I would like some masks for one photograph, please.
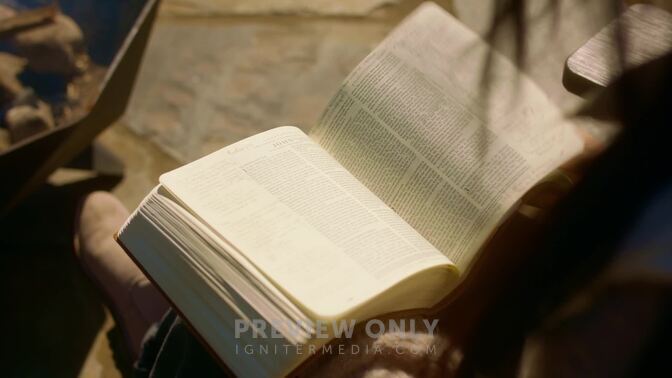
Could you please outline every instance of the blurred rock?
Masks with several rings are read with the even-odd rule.
[[[26,105],[15,106],[8,111],[5,116],[5,122],[9,131],[11,143],[16,143],[24,139],[48,130],[54,128],[54,123],[50,108],[46,103],[39,101],[36,106]]]
[[[26,60],[7,53],[0,52],[0,104],[5,104],[14,100],[23,90],[23,86],[16,76],[25,68]]]
[[[12,8],[3,4],[0,4],[0,20],[2,20],[6,18],[12,17],[16,15],[16,11]]]
[[[0,128],[0,152],[1,152],[7,149],[11,146],[11,142],[8,130],[4,129],[5,128]]]
[[[20,93],[18,93],[14,100],[12,104],[13,107],[24,105],[28,105],[34,107],[38,106],[39,99],[32,88],[28,87],[23,89]]]
[[[53,22],[31,28],[16,34],[13,41],[18,52],[28,60],[28,65],[34,72],[49,74],[59,74],[69,76],[78,74],[84,71],[88,64],[88,57],[85,52],[85,47],[83,33],[76,23],[67,16],[60,14],[54,18]]]

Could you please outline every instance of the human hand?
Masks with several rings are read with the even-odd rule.
[[[542,210],[547,210],[554,206],[558,200],[568,193],[583,176],[588,166],[594,159],[604,148],[604,144],[599,141],[589,132],[583,128],[577,127],[576,129],[584,143],[584,148],[582,152],[570,160],[554,171],[528,191],[521,199],[521,202],[518,210],[523,214],[535,218]]]

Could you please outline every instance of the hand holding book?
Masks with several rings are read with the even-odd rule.
[[[478,256],[488,254],[490,239],[516,211],[521,198],[533,185],[580,151],[583,145],[572,125],[528,77],[439,7],[428,2],[411,15],[349,75],[309,135],[294,127],[279,127],[246,139],[161,176],[160,186],[150,193],[119,233],[119,240],[193,325],[222,360],[238,374],[284,375],[309,357],[299,354],[241,356],[235,353],[240,342],[253,345],[323,345],[330,340],[316,337],[316,321],[363,320],[396,312],[435,310],[455,296],[452,290],[465,280]],[[298,333],[281,330],[282,339],[235,338],[234,321],[252,323],[256,319],[302,324]],[[485,59],[490,59],[492,73],[485,100],[480,76]],[[499,253],[505,263],[516,260]],[[490,274],[480,269],[474,275]]]
[[[583,141],[584,146],[583,151],[556,169],[545,179],[533,186],[521,199],[519,207],[519,212],[532,217],[538,216],[554,206],[562,197],[568,193],[581,178],[586,168],[591,162],[603,149],[604,145],[600,142],[586,130],[577,127],[576,131]]]

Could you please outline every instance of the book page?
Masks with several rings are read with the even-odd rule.
[[[464,271],[470,264],[479,248],[511,207],[534,183],[580,150],[581,141],[544,94],[510,62],[492,50],[475,34],[435,4],[425,3],[409,17],[350,74],[310,135],[357,178]],[[490,75],[486,94],[481,79],[489,57]]]
[[[296,127],[280,127],[251,137],[161,176],[160,181],[164,188],[229,244],[241,252],[291,298],[310,312],[321,318],[335,317],[364,303],[408,277],[421,271],[443,266],[448,277],[456,277],[451,271],[452,263],[350,174],[318,145]],[[436,296],[422,301],[438,301],[445,293],[436,287],[430,289]],[[417,303],[412,299],[403,304],[410,306],[429,306],[434,303]]]

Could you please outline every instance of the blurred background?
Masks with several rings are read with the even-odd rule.
[[[62,33],[65,41],[81,48],[64,62],[33,56],[25,41],[11,35],[0,42],[0,51],[19,58],[3,57],[8,63],[12,92],[10,101],[3,105],[2,118],[19,113],[16,107],[30,108],[28,128],[5,125],[0,136],[0,160],[50,133],[55,135],[82,120],[99,125],[97,130],[82,137],[79,146],[70,146],[73,154],[86,147],[90,153],[89,163],[107,159],[107,171],[83,169],[81,164],[51,169],[39,166],[47,177],[47,185],[37,184],[4,214],[0,223],[0,305],[1,311],[0,366],[10,369],[2,376],[60,376],[119,377],[129,373],[128,361],[118,351],[119,339],[114,322],[72,255],[72,222],[79,196],[93,189],[110,189],[130,210],[135,208],[164,172],[258,132],[282,125],[294,125],[309,131],[346,76],[420,0],[165,0],[160,3],[148,43],[137,48],[144,56],[139,70],[117,70],[127,76],[109,78],[129,35],[137,32],[147,1],[60,0],[58,9],[81,30]],[[524,69],[564,112],[571,112],[584,102],[562,86],[562,73],[567,57],[614,18],[614,11],[602,1],[560,1],[557,13],[549,14],[546,0],[537,0],[529,10],[528,53]],[[443,0],[436,1],[468,26],[484,36],[492,20],[493,1]],[[51,1],[12,0],[2,2],[0,37],[27,26],[12,26],[4,21],[24,11],[40,11],[32,17],[53,17]],[[495,41],[497,49],[512,58],[512,37],[504,27]],[[120,119],[111,115],[96,123],[107,108],[126,112]],[[123,84],[134,88],[126,108]],[[20,168],[11,175],[31,174],[32,167]],[[94,151],[87,145],[97,136]],[[39,66],[49,60],[53,67]]]

